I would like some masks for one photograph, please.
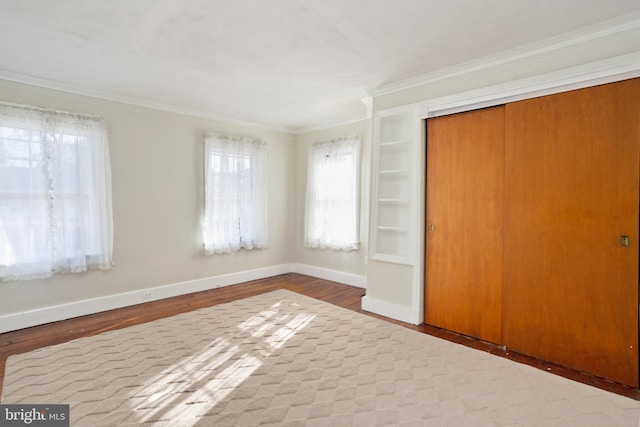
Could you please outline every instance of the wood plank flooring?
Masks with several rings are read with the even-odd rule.
[[[0,334],[0,396],[2,391],[1,387],[4,377],[5,362],[10,355],[24,353],[40,348],[68,341],[163,318],[205,307],[228,302],[279,289],[285,289],[334,304],[344,308],[382,319],[420,332],[425,333],[535,367],[542,370],[638,400],[640,400],[640,390],[629,387],[580,372],[506,350],[502,347],[431,326],[427,325],[410,325],[361,310],[361,298],[365,291],[360,288],[298,274],[292,273],[230,286],[151,302],[48,324]]]

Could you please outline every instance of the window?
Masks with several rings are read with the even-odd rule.
[[[348,251],[357,250],[359,243],[359,181],[358,177],[360,145],[359,137],[351,137],[313,144],[309,149],[306,206],[305,239],[305,246],[316,248],[328,248]]]
[[[48,277],[57,272],[80,272],[92,269],[109,269],[112,265],[112,235],[110,163],[106,127],[100,118],[10,104],[0,104],[0,280],[22,280]]]
[[[266,171],[267,145],[261,141],[245,137],[235,137],[211,133],[205,135],[205,209],[202,228],[205,252],[210,254],[227,253],[241,249],[264,248],[267,244],[267,226]]]

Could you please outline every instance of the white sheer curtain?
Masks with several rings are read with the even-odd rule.
[[[360,141],[359,137],[355,136],[317,143],[311,146],[308,153],[308,167],[306,205],[305,236],[305,246],[315,248],[327,248],[348,251],[357,250],[359,243],[359,172]]]
[[[110,162],[106,127],[101,118],[19,105],[0,103],[0,280],[23,280],[48,277],[57,272],[80,272],[92,269],[109,269],[112,265],[113,228],[112,221]]]
[[[205,137],[205,209],[202,228],[205,252],[210,254],[231,252],[241,249],[263,248],[267,246],[267,172],[267,145],[259,140],[246,137],[235,137],[209,132]]]

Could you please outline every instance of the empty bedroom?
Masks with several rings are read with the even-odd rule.
[[[565,0],[339,1],[279,0],[191,1],[0,0],[0,425],[13,426],[630,426],[640,426],[639,286],[640,210],[640,1]]]

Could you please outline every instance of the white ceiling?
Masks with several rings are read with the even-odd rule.
[[[292,130],[360,119],[367,114],[361,99],[377,88],[554,37],[640,11],[640,0],[303,0],[0,0],[0,78],[13,80],[208,117],[245,122],[267,127]]]

